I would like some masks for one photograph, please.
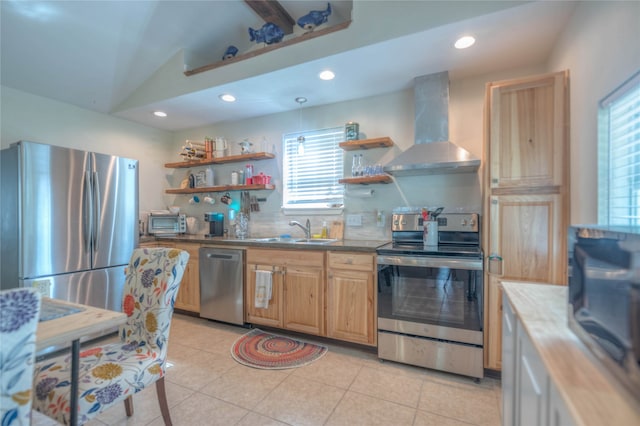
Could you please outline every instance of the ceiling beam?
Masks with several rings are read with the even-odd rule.
[[[295,21],[278,1],[268,0],[245,0],[245,3],[249,5],[265,22],[270,22],[275,24],[286,34],[290,34],[293,32],[293,28]]]

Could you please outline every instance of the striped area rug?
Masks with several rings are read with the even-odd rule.
[[[236,340],[231,349],[231,355],[239,363],[250,367],[262,369],[285,369],[294,368],[306,365],[322,357],[328,351],[327,347],[265,332],[259,329],[253,329]]]

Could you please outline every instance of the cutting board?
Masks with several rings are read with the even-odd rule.
[[[342,221],[332,221],[330,228],[329,234],[329,238],[337,239],[342,240],[344,235],[344,222]]]

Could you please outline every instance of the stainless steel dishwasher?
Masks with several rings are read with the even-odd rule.
[[[244,286],[243,271],[244,265],[243,258],[244,250],[234,249],[208,248],[202,247],[199,251],[200,305],[200,317],[244,326]]]

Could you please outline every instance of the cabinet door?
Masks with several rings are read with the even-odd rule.
[[[199,272],[199,244],[184,244],[180,243],[175,245],[176,248],[187,251],[190,255],[175,302],[175,308],[197,313],[200,313],[200,295]]]
[[[502,257],[502,278],[511,280],[562,284],[566,284],[566,229],[561,194],[530,194],[491,196],[490,207],[489,252],[497,254]]]
[[[516,316],[507,298],[503,294],[502,299],[502,355],[501,359],[502,369],[502,414],[503,424],[507,425],[511,425],[515,424],[515,394],[517,386],[515,370],[516,364],[516,347],[517,343],[516,338]]]
[[[489,118],[490,182],[491,188],[559,186],[564,184],[566,171],[564,166],[567,153],[567,144],[566,81],[566,72],[560,72],[521,80],[493,83],[488,86],[489,108]]]
[[[375,345],[377,334],[375,328],[374,289],[374,277],[372,272],[335,269],[329,269],[327,292],[327,336],[333,338],[362,344]]]
[[[255,324],[259,324],[272,327],[282,328],[283,324],[282,305],[282,293],[283,289],[282,270],[280,267],[264,265],[252,264],[248,263],[246,268],[245,289],[246,322]],[[257,308],[255,305],[256,269],[268,270],[273,272],[272,277],[272,297],[268,304],[268,308]]]
[[[528,336],[521,327],[521,323],[517,321],[517,350],[517,378],[516,409],[515,413],[516,417],[515,425],[520,425],[543,426],[548,424],[547,419],[548,383],[548,377],[543,364],[531,342]]]
[[[320,335],[324,335],[324,319],[323,310],[324,302],[323,269],[321,268],[298,266],[290,266],[286,268],[284,282],[284,301],[283,306],[284,318],[284,328],[309,334]]]

